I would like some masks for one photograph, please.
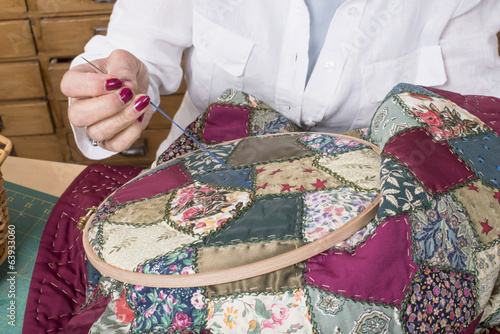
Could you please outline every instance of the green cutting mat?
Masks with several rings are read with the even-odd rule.
[[[59,198],[5,181],[4,188],[7,194],[7,203],[11,225],[15,228],[15,256],[11,262],[5,261],[0,267],[0,333],[21,333],[29,287],[41,237],[50,213]]]

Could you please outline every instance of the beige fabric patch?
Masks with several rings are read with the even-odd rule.
[[[278,194],[286,192],[292,193],[292,192],[316,190],[326,188],[333,188],[341,186],[341,182],[331,175],[313,165],[314,157],[307,157],[296,160],[262,165],[256,167],[257,174],[256,181],[256,195]]]
[[[472,222],[472,225],[480,239],[485,245],[497,239],[500,234],[500,223],[498,218],[498,214],[500,211],[500,203],[495,194],[500,191],[485,186],[480,182],[475,182],[467,186],[457,189],[454,193],[458,201],[460,201],[467,211]]]
[[[156,222],[163,219],[165,215],[165,209],[171,194],[170,192],[169,194],[163,195],[157,197],[130,203],[121,208],[106,218],[111,222],[122,223],[144,224]]]

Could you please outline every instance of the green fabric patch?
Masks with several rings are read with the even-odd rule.
[[[232,166],[237,166],[270,161],[275,161],[297,157],[307,154],[311,154],[314,153],[296,142],[303,135],[283,135],[281,136],[259,137],[251,137],[243,139],[236,148],[228,159],[227,165]]]
[[[299,239],[293,240],[274,240],[265,242],[231,245],[215,247],[199,247],[197,254],[197,271],[200,273],[226,269],[256,262],[294,250],[303,244]],[[273,292],[302,287],[303,283],[302,274],[302,264],[298,264],[263,275],[251,278],[233,282],[209,286],[207,286],[205,293],[206,297],[211,298],[221,296],[225,296],[247,292]]]
[[[299,193],[286,196],[264,197],[256,200],[248,210],[234,221],[226,225],[223,229],[216,233],[205,238],[205,243],[208,245],[225,244],[237,242],[256,241],[261,239],[276,238],[300,238],[301,214],[302,207]]]

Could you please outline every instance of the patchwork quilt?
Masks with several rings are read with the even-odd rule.
[[[500,269],[500,138],[500,99],[486,96],[465,96],[436,89],[400,84],[390,92],[375,113],[370,128],[349,133],[376,144],[382,153],[379,157],[368,145],[336,135],[298,132],[298,128],[254,97],[230,89],[187,129],[254,188],[250,189],[184,135],[146,171],[126,183],[108,191],[89,231],[92,250],[108,263],[125,270],[162,275],[188,275],[251,262],[300,247],[334,231],[358,214],[380,194],[382,199],[376,217],[368,226],[329,250],[291,267],[245,280],[210,286],[172,289],[126,284],[87,269],[86,298],[72,318],[54,320],[60,330],[76,328],[78,316],[86,314],[90,320],[78,328],[95,333],[472,333],[477,330],[490,331],[500,322],[500,284],[497,280]],[[30,297],[40,297],[31,289]]]

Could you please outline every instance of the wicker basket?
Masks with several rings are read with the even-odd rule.
[[[2,174],[0,170],[0,264],[4,262],[8,254],[7,249],[7,243],[9,220],[6,197],[6,193],[4,189],[4,180]],[[10,140],[0,135],[0,144],[4,145],[4,149],[0,149],[0,167],[6,159],[10,152],[12,148],[12,144]]]

